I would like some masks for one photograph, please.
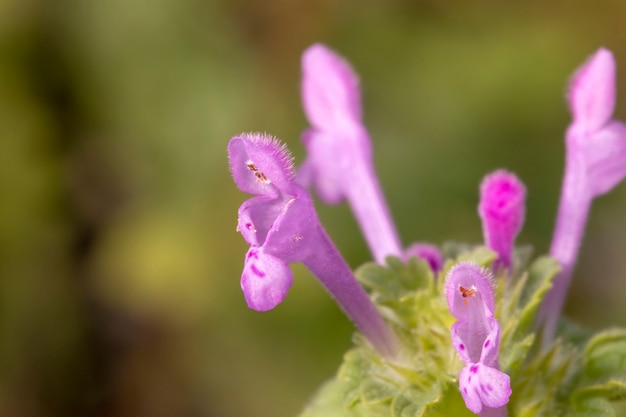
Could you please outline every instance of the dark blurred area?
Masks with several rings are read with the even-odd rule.
[[[264,131],[284,139],[300,163],[304,155],[299,136],[306,125],[299,98],[300,53],[313,42],[324,42],[350,60],[361,77],[366,123],[374,141],[376,165],[404,242],[482,241],[476,207],[481,176],[501,166],[516,172],[529,188],[526,226],[518,241],[545,253],[550,241],[563,168],[563,133],[570,119],[563,98],[568,77],[600,45],[613,50],[618,63],[618,118],[626,120],[626,1],[447,1],[133,0],[4,0],[0,5],[0,416],[148,416],[291,416],[297,413],[318,386],[335,372],[354,329],[306,269],[295,265],[295,285],[284,303],[272,312],[258,313],[247,309],[238,285],[246,244],[235,230],[237,206],[248,197],[237,190],[229,175],[225,147],[230,137],[243,131]],[[626,184],[595,202],[568,304],[568,315],[593,329],[626,324]],[[347,206],[325,207],[318,203],[321,219],[350,264],[355,267],[371,258]]]

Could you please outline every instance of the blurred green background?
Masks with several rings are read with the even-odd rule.
[[[0,416],[219,416],[294,416],[322,381],[334,374],[354,329],[311,275],[298,265],[293,290],[278,309],[262,314],[247,309],[238,285],[246,245],[235,229],[237,207],[247,196],[237,190],[229,175],[225,147],[230,137],[243,131],[265,131],[284,139],[300,163],[304,155],[298,136],[306,126],[299,99],[300,53],[313,42],[324,42],[348,58],[362,78],[365,120],[374,141],[376,166],[404,242],[482,241],[476,209],[478,184],[484,174],[502,166],[517,172],[529,189],[527,222],[518,241],[544,253],[550,241],[563,168],[563,133],[570,119],[563,98],[568,77],[599,45],[613,49],[619,64],[617,117],[626,120],[626,1],[448,1],[145,0],[1,0],[0,11]],[[626,184],[595,202],[568,305],[568,314],[591,328],[626,324]],[[318,207],[323,222],[350,264],[355,267],[371,258],[347,206]]]

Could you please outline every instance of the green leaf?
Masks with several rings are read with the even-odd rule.
[[[387,257],[386,260],[388,267],[384,267],[378,264],[370,263],[364,265],[356,270],[355,274],[358,280],[364,285],[382,296],[383,301],[388,300],[398,300],[407,295],[421,289],[432,288],[434,280],[430,266],[423,260],[413,257],[406,263],[395,257]]]
[[[497,254],[493,251],[485,246],[481,245],[475,245],[457,242],[445,242],[442,246],[442,251],[446,259],[454,262],[454,263],[462,261],[470,261],[476,263],[481,266],[487,267],[490,266],[497,257]]]
[[[529,271],[521,277],[511,291],[505,291],[502,298],[509,298],[502,311],[503,320],[501,320],[502,331],[501,360],[504,369],[509,370],[514,374],[524,361],[535,340],[534,327],[537,312],[545,296],[552,285],[552,281],[560,269],[556,261],[548,257],[540,257],[530,267]]]
[[[361,398],[364,404],[369,405],[376,404],[392,400],[396,394],[397,388],[380,380],[374,379],[370,379],[363,382],[360,387]]]
[[[574,408],[563,413],[563,417],[615,417],[615,411],[609,402],[602,398],[591,398],[580,403]]]
[[[359,332],[352,338],[356,347],[347,353],[335,379],[325,384],[304,412],[303,417],[469,417],[473,415],[466,407],[458,389],[458,375],[463,365],[450,341],[450,327],[456,320],[449,311],[442,291],[443,279],[436,280],[426,262],[413,257],[406,263],[397,258],[389,257],[386,265],[367,264],[357,270],[357,278],[370,289],[373,300],[402,343],[401,355],[394,359],[380,357]],[[515,270],[510,277],[506,271],[496,274],[496,316],[503,327],[499,361],[502,370],[510,375],[513,393],[507,406],[510,417],[558,416],[563,417],[609,417],[615,414],[609,401],[626,398],[626,330],[611,330],[590,338],[588,333],[561,320],[558,339],[545,350],[540,349],[534,327],[537,311],[559,270],[558,264],[550,257],[540,257],[531,264],[526,272]],[[453,255],[446,260],[443,273],[460,261],[470,261],[488,268],[495,258],[495,253],[485,247],[460,244],[447,249]],[[525,264],[526,254],[520,251],[516,269]]]
[[[552,286],[552,281],[556,275],[560,272],[561,268],[556,260],[547,256],[541,256],[532,263],[528,270],[528,279],[524,287],[524,290],[519,299],[519,306],[522,307],[526,306],[545,292],[546,285],[548,289]]]
[[[454,380],[447,383],[441,388],[441,395],[426,405],[421,413],[417,415],[420,417],[447,417],[451,416],[458,417],[475,417],[475,414],[468,410],[459,390],[458,381]]]
[[[515,248],[513,257],[514,261],[514,268],[516,268],[515,272],[524,271],[527,267],[531,260],[533,255],[534,249],[531,245],[523,245]]]
[[[408,389],[395,399],[392,404],[392,412],[394,417],[411,417],[422,416],[425,409],[431,404],[433,404],[439,401],[441,389],[436,382],[430,389],[424,391],[413,389]]]
[[[413,399],[414,395],[409,392],[402,394],[395,398],[392,404],[392,417],[414,417],[418,412],[421,408],[422,405],[417,403]]]
[[[469,252],[461,253],[457,258],[458,263],[463,261],[472,262],[486,268],[490,267],[497,257],[497,254],[489,248],[483,246],[479,246]]]
[[[540,257],[531,266],[528,272],[528,278],[519,300],[519,306],[521,310],[517,321],[517,325],[512,335],[512,341],[522,340],[531,332],[534,327],[537,312],[544,298],[548,291],[552,286],[552,282],[556,275],[561,270],[558,264],[554,259],[547,257]]]
[[[613,329],[596,335],[589,341],[584,351],[585,373],[587,377],[592,380],[611,378],[626,379],[626,330],[622,329]]]
[[[626,382],[622,380],[609,380],[602,384],[588,386],[574,392],[572,396],[572,400],[574,403],[583,402],[592,398],[604,398],[611,401],[616,401],[626,399]]]
[[[525,361],[527,354],[535,339],[535,334],[530,333],[524,339],[514,342],[510,342],[506,344],[501,344],[506,348],[501,348],[500,354],[500,358],[503,369],[509,370],[508,371],[509,376],[514,376]]]
[[[339,369],[337,378],[342,382],[337,389],[340,389],[342,394],[341,400],[344,407],[350,407],[360,400],[360,386],[363,380],[367,378],[372,364],[365,358],[361,354],[358,350],[354,349],[344,355],[344,362]]]
[[[342,388],[342,384],[336,379],[332,379],[323,385],[308,404],[300,415],[300,417],[354,417],[354,415],[349,408],[343,406],[344,400],[344,392]]]

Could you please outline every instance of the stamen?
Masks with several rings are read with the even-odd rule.
[[[475,295],[476,289],[473,285],[470,289],[467,289],[462,286],[460,286],[459,290],[463,298],[473,297]],[[466,305],[468,304],[468,300],[465,300],[464,303]]]
[[[258,183],[262,183],[267,184],[271,183],[271,182],[263,172],[259,170],[251,160],[247,160],[249,161],[246,161],[246,165],[250,171],[252,171],[256,177]]]

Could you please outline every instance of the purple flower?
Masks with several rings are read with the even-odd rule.
[[[498,170],[484,178],[480,187],[480,199],[478,211],[481,218],[484,237],[487,246],[499,255],[494,265],[494,271],[499,265],[510,269],[512,262],[512,257],[515,239],[523,224],[525,215],[525,202],[526,190],[522,182],[513,174],[503,170]]]
[[[506,408],[511,392],[509,376],[498,369],[498,352],[500,340],[500,325],[494,316],[495,304],[490,274],[474,263],[464,262],[456,265],[448,272],[445,283],[445,293],[450,311],[458,321],[451,327],[451,337],[454,346],[465,365],[459,376],[459,387],[467,408],[476,414],[488,412],[490,416],[506,416]],[[485,411],[482,407],[489,407]]]
[[[383,264],[386,256],[392,255],[402,257],[402,248],[373,167],[371,141],[361,119],[360,95],[358,78],[346,61],[320,43],[306,49],[302,58],[303,79],[302,84],[302,96],[305,113],[312,127],[303,133],[303,139],[308,155],[298,175],[298,181],[305,186],[313,184],[323,201],[330,204],[335,204],[347,199],[357,219],[376,261]]]
[[[608,192],[626,177],[626,124],[611,118],[615,104],[615,62],[612,54],[609,50],[601,48],[582,65],[574,75],[570,83],[568,99],[573,119],[566,133],[566,152],[565,171],[555,230],[550,251],[550,255],[561,263],[562,271],[555,279],[552,288],[545,299],[540,310],[538,323],[544,325],[543,341],[549,344],[554,337],[558,320],[565,298],[584,232],[586,222],[593,198]]]
[[[405,250],[405,258],[408,258],[412,256],[415,256],[427,262],[435,275],[439,273],[443,267],[443,257],[440,251],[437,246],[431,244],[425,243],[414,243]]]
[[[236,184],[243,191],[257,196],[244,202],[240,207],[237,227],[250,247],[246,256],[241,284],[248,307],[260,311],[271,310],[284,299],[293,279],[288,263],[301,262],[310,269],[336,300],[361,331],[382,354],[390,356],[396,352],[397,344],[395,336],[387,326],[366,293],[356,280],[348,266],[328,236],[320,223],[308,192],[294,182],[292,160],[285,147],[280,145],[276,139],[260,134],[243,134],[231,139],[228,146],[230,167]]]

